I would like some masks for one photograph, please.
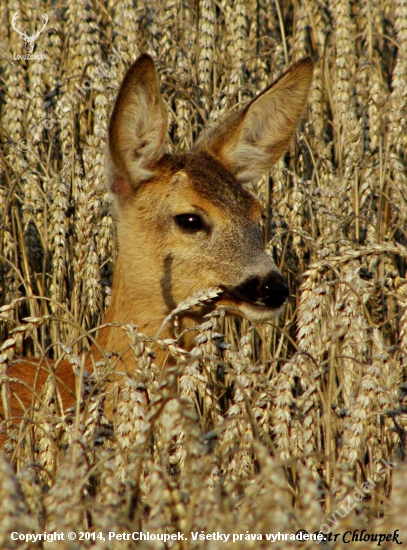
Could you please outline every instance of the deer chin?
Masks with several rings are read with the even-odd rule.
[[[257,323],[269,321],[274,318],[278,317],[284,306],[284,304],[278,307],[272,307],[242,300],[228,293],[224,293],[216,303],[218,305],[233,308],[233,313],[241,314],[249,319],[249,321]]]

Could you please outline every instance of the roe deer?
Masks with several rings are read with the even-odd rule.
[[[125,74],[111,117],[108,136],[107,173],[110,189],[115,199],[119,251],[115,269],[111,304],[105,316],[105,323],[135,323],[144,334],[154,336],[169,313],[179,304],[198,291],[214,285],[223,291],[216,303],[235,307],[253,321],[266,321],[285,303],[289,295],[288,285],[272,259],[264,250],[259,223],[262,209],[260,203],[243,185],[269,169],[284,154],[295,131],[305,105],[312,77],[313,64],[309,57],[299,61],[261,94],[240,110],[229,115],[217,127],[205,131],[190,152],[169,155],[164,152],[167,124],[166,112],[160,95],[158,77],[151,57],[143,53]],[[26,386],[35,387],[38,394],[49,373],[43,366],[25,359],[16,362],[9,367],[8,376],[23,381],[10,383],[11,407],[7,414],[20,416],[33,401],[33,393]],[[125,352],[128,345],[120,328],[111,326],[99,330],[98,341],[99,349],[118,352],[127,371],[132,372],[133,354]],[[75,377],[68,361],[57,362],[56,375],[64,407],[72,405],[75,399]],[[186,314],[184,323],[191,322]]]

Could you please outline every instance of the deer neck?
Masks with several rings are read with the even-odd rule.
[[[125,354],[126,362],[126,367],[130,368],[132,353],[126,352],[131,342],[123,326],[131,324],[137,326],[137,331],[151,337],[157,334],[168,312],[164,301],[161,297],[162,292],[158,281],[154,281],[154,274],[150,272],[151,280],[147,281],[143,270],[134,272],[126,263],[123,255],[119,252],[114,274],[111,303],[104,317],[104,324],[120,324],[120,326],[108,326],[100,329],[97,340],[98,345],[105,352],[114,352],[118,354]],[[171,337],[170,329],[167,328],[160,332],[160,338]]]

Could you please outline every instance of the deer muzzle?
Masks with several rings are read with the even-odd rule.
[[[253,276],[247,279],[242,283],[234,287],[225,289],[226,293],[239,301],[244,302],[269,309],[278,309],[289,299],[289,287],[286,280],[281,273],[273,270],[263,277]]]

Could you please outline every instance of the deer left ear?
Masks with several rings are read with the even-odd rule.
[[[152,177],[157,162],[162,156],[164,152],[164,143],[167,131],[167,119],[164,105],[160,94],[158,77],[152,58],[146,54],[142,54],[129,69],[126,74],[118,94],[109,125],[108,142],[108,171],[111,189],[117,196],[124,196],[139,185],[139,183]]]
[[[309,58],[305,58],[297,63],[285,73],[274,83],[251,102],[241,111],[230,115],[219,125],[203,134],[198,141],[195,148],[199,150],[204,150],[222,162],[236,177],[240,182],[245,183],[261,175],[273,165],[282,155],[288,147],[303,112],[311,83],[313,70],[313,61]]]

